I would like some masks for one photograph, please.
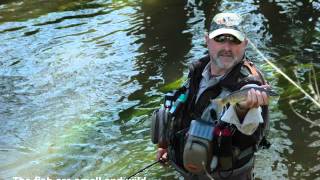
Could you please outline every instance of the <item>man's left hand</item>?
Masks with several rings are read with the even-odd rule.
[[[265,92],[261,92],[252,88],[248,92],[246,100],[238,103],[237,105],[240,110],[248,110],[252,108],[257,108],[260,106],[264,105],[268,105],[269,101],[269,98]],[[268,85],[263,85],[260,87],[266,88],[270,88],[270,86]]]

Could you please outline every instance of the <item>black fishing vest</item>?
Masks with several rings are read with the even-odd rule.
[[[231,92],[238,90],[242,87],[247,84],[254,84],[261,85],[266,83],[262,75],[259,70],[255,67],[253,63],[246,59],[243,60],[233,67],[233,69],[222,78],[219,83],[205,90],[200,96],[197,102],[195,103],[201,79],[202,79],[202,73],[204,69],[210,60],[209,56],[206,56],[195,62],[190,65],[188,79],[189,81],[187,89],[189,94],[187,99],[186,104],[181,114],[181,119],[178,121],[181,123],[176,130],[180,133],[171,139],[171,147],[168,147],[174,152],[171,152],[171,159],[179,166],[183,167],[182,162],[183,147],[185,142],[183,138],[184,134],[180,132],[188,128],[192,119],[200,119],[203,112],[210,102],[210,99],[216,98],[221,92],[222,88],[226,88]],[[262,116],[264,120],[264,123],[259,125],[255,133],[249,136],[241,133],[240,131],[236,130],[233,136],[232,142],[234,142],[233,145],[237,147],[241,150],[245,149],[245,148],[259,144],[262,138],[265,134],[265,130],[268,129],[269,124],[268,113],[268,106],[262,106]]]

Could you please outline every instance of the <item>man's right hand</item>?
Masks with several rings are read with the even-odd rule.
[[[168,160],[168,156],[167,149],[165,148],[158,148],[157,156],[157,160],[159,160],[163,163],[167,162]]]

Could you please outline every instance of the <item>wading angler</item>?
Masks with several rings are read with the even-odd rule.
[[[233,179],[242,180],[253,179],[254,153],[263,145],[267,145],[266,137],[269,125],[268,114],[268,108],[269,96],[276,95],[267,84],[262,74],[256,67],[245,55],[246,48],[248,43],[243,27],[243,21],[240,15],[230,13],[219,13],[213,19],[205,39],[208,50],[208,55],[193,62],[190,66],[188,78],[182,87],[165,95],[163,105],[153,113],[152,120],[151,134],[152,142],[158,145],[157,158],[169,163],[186,179]]]

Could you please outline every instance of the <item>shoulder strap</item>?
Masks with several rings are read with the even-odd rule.
[[[247,68],[248,68],[252,75],[256,77],[260,77],[259,78],[262,84],[266,84],[266,82],[262,74],[251,61],[247,60],[245,60],[243,65]]]
[[[196,103],[194,107],[194,113],[196,117],[201,117],[202,114],[206,107],[210,104],[210,100],[215,98],[221,93],[222,89],[219,83],[215,85],[204,91],[199,98]]]

